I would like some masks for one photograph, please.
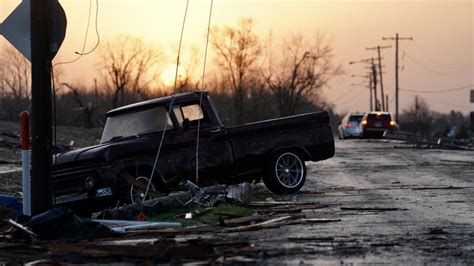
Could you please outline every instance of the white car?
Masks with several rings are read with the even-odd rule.
[[[363,113],[348,113],[342,120],[338,127],[338,130],[339,138],[342,139],[353,137],[362,137],[363,135],[362,131],[359,125],[361,121],[365,114]]]

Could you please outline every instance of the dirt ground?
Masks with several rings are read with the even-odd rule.
[[[0,194],[14,195],[19,191],[21,191],[21,151],[19,148],[19,139],[14,135],[19,136],[20,133],[19,122],[4,121],[0,120]],[[59,126],[58,125],[56,143],[60,145],[69,145],[73,141],[73,147],[84,147],[97,144],[101,138],[102,128],[87,129],[83,128]]]
[[[206,233],[187,234],[179,237],[180,241],[192,239],[198,243],[203,240],[234,242],[242,241],[249,244],[245,249],[226,249],[219,258],[203,258],[201,262],[206,263],[279,265],[284,264],[348,264],[357,263],[424,264],[461,265],[474,263],[474,152],[430,149],[415,149],[410,145],[395,141],[381,140],[336,140],[336,157],[322,162],[309,162],[306,184],[296,195],[277,196],[264,189],[262,185],[257,185],[257,199],[294,202],[301,205],[310,203],[321,207],[303,210],[307,216],[326,219],[333,222],[288,224],[249,231],[221,231]],[[19,186],[18,174],[0,174],[2,193],[9,193]],[[11,254],[27,254],[21,262],[48,257],[46,250],[18,250]],[[65,142],[71,139],[76,141],[87,134],[74,129],[63,133]],[[0,147],[1,160],[18,160],[7,156],[17,156],[17,150]],[[136,257],[130,261],[118,256],[105,262],[132,262],[143,261]],[[99,136],[89,132],[86,143],[91,145]],[[0,257],[12,251],[2,250],[0,244]],[[160,236],[150,234],[147,238],[152,240]],[[3,258],[6,262],[12,258]],[[8,189],[5,184],[11,184]]]

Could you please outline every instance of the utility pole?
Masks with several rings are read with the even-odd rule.
[[[95,100],[95,106],[99,106],[98,99],[98,93],[97,80],[98,79],[94,78],[94,84]]]
[[[381,51],[379,50],[389,48],[392,46],[381,46],[377,45],[379,46],[368,48],[365,49],[368,50],[377,50],[378,54],[379,69],[380,85],[381,90],[382,106],[382,110],[385,111],[389,111],[385,109],[385,99],[383,83],[383,76],[381,59]]]
[[[375,110],[373,108],[373,93],[372,88],[373,80],[371,75],[369,73],[369,83],[370,99],[370,107],[369,111]]]
[[[52,101],[51,70],[52,66],[51,61],[52,57],[51,52],[51,37],[50,26],[51,18],[52,0],[31,0],[30,13],[31,41],[31,52],[32,80],[31,84],[32,102],[32,158],[31,163],[32,167],[31,192],[31,213],[34,215],[46,211],[52,207],[51,177],[52,165]]]
[[[399,123],[399,72],[398,74],[399,66],[399,40],[413,40],[413,38],[411,37],[399,37],[399,33],[396,33],[395,37],[383,37],[382,40],[395,40],[395,95],[396,99],[395,97],[396,104],[395,102],[396,108],[395,106],[396,112],[396,122]]]
[[[374,62],[374,58],[371,58],[371,59],[372,79],[374,91],[374,95],[375,111],[380,111],[380,102],[378,101],[377,92],[377,74],[376,65]]]

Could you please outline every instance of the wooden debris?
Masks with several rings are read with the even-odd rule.
[[[447,189],[445,190],[456,189],[464,189],[464,187],[447,186],[434,186],[432,187],[422,187],[412,188],[412,190],[442,190]]]
[[[221,226],[233,226],[245,224],[248,224],[265,220],[265,217],[261,215],[257,214],[256,214],[249,216],[245,217],[230,219],[226,220],[222,219],[219,219],[219,222]]]
[[[37,239],[37,235],[28,228],[18,223],[11,219],[7,219],[6,222],[17,229],[29,236],[32,240],[36,240]]]
[[[406,210],[404,209],[388,207],[340,207],[341,210],[346,211],[393,211]]]

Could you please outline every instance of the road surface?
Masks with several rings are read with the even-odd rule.
[[[445,264],[474,264],[474,153],[470,151],[461,151],[426,149],[415,149],[408,145],[394,141],[380,140],[343,140],[336,142],[336,156],[326,161],[308,164],[307,181],[301,192],[295,195],[273,198],[279,200],[319,203],[328,207],[310,211],[308,215],[324,218],[341,219],[340,222],[322,224],[290,225],[278,228],[239,234],[250,240],[256,248],[267,250],[269,256],[264,256],[258,261],[268,265],[308,263],[383,263],[406,264],[436,263]],[[271,256],[271,251],[278,256]]]

